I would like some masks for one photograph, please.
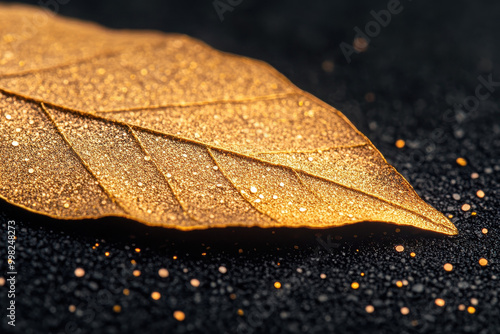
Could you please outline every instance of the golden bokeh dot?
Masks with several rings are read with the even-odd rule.
[[[453,270],[453,265],[449,263],[445,263],[443,267],[445,271],[449,272]]]
[[[365,307],[365,311],[368,313],[373,313],[375,309],[373,305],[368,305]]]
[[[190,280],[190,284],[194,287],[199,287],[200,283],[201,282],[197,279],[194,278]]]
[[[137,277],[141,275],[141,271],[139,270],[134,270],[133,272],[133,276]]]
[[[466,212],[467,210],[468,212],[471,208],[472,207],[468,204],[466,203],[462,205],[461,209]]]
[[[401,314],[406,315],[410,313],[410,311],[408,307],[402,307],[400,310]]]
[[[237,313],[238,313],[239,316],[243,316],[244,315],[244,311],[242,309],[238,309]]]
[[[326,279],[327,276],[325,275],[327,274],[321,273],[320,276],[321,279]]]
[[[354,289],[358,289],[360,285],[359,284],[358,282],[354,282],[351,284],[351,288]]]
[[[477,197],[482,198],[486,197],[485,196],[485,195],[484,191],[480,190],[479,189],[476,193]]]
[[[464,304],[460,304],[458,307],[458,308],[460,311],[464,311],[466,308]]]
[[[482,258],[479,260],[479,264],[482,266],[486,266],[488,264],[488,260],[484,258]]]
[[[416,255],[416,253],[415,252],[411,252],[410,255],[411,257],[415,257]]]
[[[363,52],[367,50],[368,48],[369,43],[365,38],[361,37],[356,37],[353,42],[353,46],[356,52],[357,50],[358,54],[359,52]]]
[[[460,157],[456,159],[456,163],[461,166],[465,166],[467,165],[467,161],[464,158]]]
[[[140,253],[141,251],[141,249],[139,248],[135,248],[135,252]]]
[[[120,313],[122,308],[121,307],[120,305],[114,305],[113,307],[113,311],[116,313]]]
[[[481,230],[483,234],[487,234],[488,233],[488,229],[484,228]]]
[[[85,270],[82,268],[80,267],[75,269],[74,274],[77,277],[83,277],[85,274]]]
[[[397,252],[403,252],[404,250],[404,246],[401,245],[397,245],[395,248]]]
[[[127,296],[130,294],[130,290],[126,288],[124,289],[123,290],[123,294]]]
[[[181,321],[185,320],[185,316],[184,312],[177,310],[173,313],[174,318],[179,321]]]
[[[401,288],[403,286],[403,282],[401,281],[397,281],[396,283],[397,287]]]
[[[280,289],[281,287],[281,283],[277,281],[277,282],[274,283],[274,287],[277,289]]]
[[[477,311],[476,310],[473,306],[469,306],[467,309],[468,313],[473,314]]]
[[[105,252],[105,256],[109,256],[111,254],[109,252]]]
[[[399,139],[395,142],[395,146],[398,148],[400,148],[400,149],[405,147],[405,141],[401,139]]]
[[[159,300],[161,298],[161,294],[159,292],[155,291],[151,293],[151,298],[155,300]]]
[[[444,299],[438,298],[435,300],[435,304],[440,307],[446,306],[445,305],[446,303]]]
[[[6,281],[4,277],[0,277],[0,286],[4,286]]]
[[[169,273],[167,269],[166,268],[162,268],[158,270],[158,275],[163,278],[165,278],[169,276]]]
[[[76,306],[74,305],[69,305],[68,310],[69,308],[69,311],[73,313],[74,312],[76,311]]]

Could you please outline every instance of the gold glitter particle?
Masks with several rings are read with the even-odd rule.
[[[320,276],[321,279],[326,279],[327,276],[325,275],[327,274],[321,273]]]
[[[6,281],[4,277],[0,277],[0,286],[4,286]]]
[[[458,310],[463,311],[467,308],[466,307],[464,304],[460,304],[458,307]]]
[[[474,172],[474,173],[471,174],[471,178],[474,179],[475,179],[479,178],[479,174]]]
[[[445,300],[440,298],[436,298],[438,299],[435,299],[435,304],[440,307],[446,306],[445,305]]]
[[[122,290],[124,291],[122,291],[124,295],[128,296],[130,294],[130,290],[126,288],[124,289]]]
[[[105,252],[105,256],[107,257],[111,254],[109,252]]]
[[[468,313],[473,314],[477,311],[476,310],[473,306],[469,306],[467,309]]]
[[[193,287],[199,287],[200,283],[201,282],[197,279],[192,279],[191,278],[190,283]]]
[[[141,249],[139,248],[135,248],[135,252],[140,253],[141,251]]]
[[[122,309],[120,305],[114,305],[113,307],[113,311],[116,313],[120,313]]]
[[[218,269],[220,273],[224,274],[227,273],[227,268],[223,266],[220,266]]]
[[[85,275],[85,271],[84,269],[79,267],[74,270],[74,275],[77,277],[83,277]]]
[[[183,321],[185,320],[185,316],[184,312],[178,310],[173,313],[174,318],[179,321]]]
[[[472,305],[477,306],[479,302],[477,298],[471,298],[471,300],[470,300]]]
[[[366,273],[362,272],[361,271],[360,276],[364,277],[366,275],[364,274]]]
[[[399,245],[395,247],[396,251],[399,252],[403,252],[404,250],[404,246],[400,245]]]
[[[158,292],[156,291],[151,293],[151,298],[155,300],[159,300],[161,298],[161,294]]]
[[[132,259],[131,262],[131,264],[135,266],[137,263],[136,261]]]
[[[461,166],[465,166],[467,165],[467,161],[464,158],[460,157],[456,159],[456,163]]]
[[[68,309],[69,309],[70,312],[74,313],[76,310],[76,306],[74,305],[69,305]]]
[[[365,307],[365,311],[368,313],[373,313],[375,309],[374,306],[370,305],[368,305]]]
[[[358,289],[360,285],[359,284],[358,282],[354,282],[351,284],[351,288],[354,289]]]
[[[407,315],[411,312],[410,311],[408,307],[402,307],[400,310],[401,314],[406,315]]]
[[[229,295],[229,296],[231,300],[235,300],[237,296],[235,296],[237,295],[233,293]]]
[[[401,288],[403,286],[403,282],[401,281],[397,281],[396,283],[397,287]]]
[[[443,267],[445,271],[450,272],[453,270],[453,265],[449,263],[445,263]]]
[[[277,282],[274,283],[274,287],[277,289],[280,289],[281,287],[281,283],[277,281]]]
[[[488,229],[484,228],[480,231],[484,234],[487,234],[488,233]]]
[[[133,276],[138,277],[141,275],[141,271],[139,270],[134,270],[133,272]]]
[[[239,316],[243,316],[244,315],[244,311],[242,309],[238,309],[237,312],[237,313]]]
[[[470,205],[466,203],[467,204],[463,204],[461,208],[464,212],[465,210],[465,212],[470,210],[471,208],[471,206]]]
[[[158,270],[158,274],[160,277],[165,278],[169,276],[169,272],[166,268],[162,268]]]
[[[401,139],[399,139],[395,142],[395,146],[398,148],[400,148],[400,149],[405,147],[405,141]]]
[[[415,252],[411,252],[410,255],[411,257],[415,257],[416,255],[416,253]]]
[[[484,198],[485,197],[485,193],[481,190],[479,190],[476,192],[476,196],[480,198]]]
[[[358,52],[365,52],[368,48],[369,43],[365,38],[361,37],[356,37],[353,42],[353,45],[354,49]]]
[[[484,258],[482,258],[479,260],[479,264],[482,266],[487,266],[488,264],[488,260]]]
[[[119,32],[54,15],[47,16],[43,9],[0,5],[1,36],[0,49],[9,51],[9,59],[0,60],[0,136],[7,144],[2,147],[2,161],[17,161],[28,156],[30,165],[20,169],[17,163],[2,164],[2,199],[40,214],[67,220],[116,216],[132,219],[145,224],[185,230],[239,226],[328,228],[365,221],[377,221],[410,226],[455,236],[457,229],[447,218],[420,198],[401,175],[389,166],[378,150],[339,111],[296,87],[268,65],[261,62],[220,52],[195,39],[182,35],[145,32]],[[26,47],[14,48],[6,42],[19,34],[19,22],[39,14],[46,17],[46,23]],[[367,51],[369,40],[357,36],[352,43],[358,52]],[[23,178],[29,167],[33,167],[37,177]],[[333,63],[324,63],[327,69],[333,69]],[[370,102],[375,98],[367,94],[365,99]]]

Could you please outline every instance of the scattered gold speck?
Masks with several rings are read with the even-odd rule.
[[[75,276],[78,277],[83,277],[85,275],[85,271],[84,269],[79,267],[80,268],[76,268],[74,272]]]
[[[401,281],[397,281],[396,283],[397,287],[401,288],[403,286],[403,282]]]
[[[0,286],[4,286],[6,281],[4,277],[0,277]]]
[[[374,306],[370,305],[368,305],[365,307],[365,311],[368,313],[373,313],[375,309]]]
[[[224,274],[227,273],[227,268],[223,266],[220,266],[218,269],[220,273]]]
[[[477,197],[482,198],[486,197],[485,196],[485,194],[482,190],[478,190],[476,193]]]
[[[400,245],[399,245],[395,247],[396,251],[399,252],[403,252],[404,250],[404,246]]]
[[[466,308],[464,304],[460,304],[458,307],[458,308],[460,311],[464,311]]]
[[[463,204],[461,208],[463,211],[468,211],[472,208],[471,207],[470,205],[466,203],[467,204]]]
[[[174,312],[173,315],[176,320],[181,321],[185,320],[185,316],[184,312],[178,310]]]
[[[137,263],[133,258],[131,261],[131,264],[135,266]]]
[[[277,281],[277,282],[274,283],[274,287],[277,289],[280,289],[281,287],[281,283]]]
[[[353,45],[354,49],[358,52],[365,52],[368,48],[369,43],[365,38],[361,37],[356,37],[353,42]]]
[[[445,300],[440,298],[438,298],[435,300],[435,304],[440,307],[446,306],[445,305]]]
[[[467,161],[464,158],[460,157],[456,159],[456,163],[461,166],[465,166],[467,165]]]
[[[169,272],[166,268],[162,268],[158,270],[158,274],[160,277],[165,278],[169,276]]]
[[[473,314],[477,311],[476,310],[473,306],[469,306],[467,309],[468,313]]]
[[[410,313],[410,311],[408,307],[402,307],[400,310],[401,314],[406,315]]]
[[[141,252],[140,248],[135,248],[135,252],[140,253]]]
[[[399,139],[395,142],[395,146],[398,148],[403,148],[405,145],[405,141],[401,139]]]
[[[192,279],[191,278],[190,283],[193,287],[199,287],[200,283],[201,282],[197,279]]]
[[[471,174],[471,178],[474,179],[475,179],[479,178],[479,174],[474,172],[474,173]]]
[[[484,228],[481,230],[483,234],[487,234],[488,233],[488,229]]]
[[[326,279],[327,276],[325,275],[327,274],[321,273],[320,276],[321,279]]]
[[[116,313],[120,313],[122,308],[121,307],[120,305],[114,305],[113,307],[113,311]]]
[[[76,306],[74,305],[69,305],[68,310],[69,308],[69,311],[73,313],[74,312],[76,311]]]
[[[133,272],[133,276],[137,277],[141,275],[141,271],[139,270],[134,270]]]
[[[471,298],[471,300],[470,300],[472,305],[477,306],[479,302],[477,298]]]
[[[358,289],[360,285],[359,284],[358,282],[354,282],[351,284],[351,288],[354,289]]]
[[[130,294],[130,290],[126,288],[124,289],[123,290],[123,294],[127,296]]]
[[[111,254],[109,252],[105,252],[105,256],[107,257]]]
[[[479,264],[482,266],[486,266],[488,263],[487,259],[483,258],[482,257],[479,261]]]
[[[239,316],[243,316],[244,315],[244,311],[242,309],[238,309],[237,313]]]
[[[450,272],[453,270],[453,265],[449,263],[445,263],[443,267],[445,271]]]
[[[411,257],[415,257],[416,255],[416,253],[415,252],[411,252],[410,255]]]

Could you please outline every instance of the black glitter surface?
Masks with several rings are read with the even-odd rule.
[[[273,2],[242,0],[220,20],[211,1],[196,2],[132,1],[72,1],[54,8],[61,14],[95,21],[116,28],[144,28],[186,33],[204,41],[218,49],[265,60],[301,87],[341,110],[366,135],[426,201],[452,218],[461,233],[456,237],[445,237],[412,229],[372,223],[327,230],[243,228],[185,232],[150,227],[121,219],[71,222],[48,219],[0,202],[1,248],[0,276],[7,278],[7,222],[14,219],[17,229],[16,327],[7,325],[7,284],[0,287],[1,333],[332,333],[500,333],[500,107],[500,74],[497,67],[500,60],[500,3],[492,1],[401,1],[402,11],[372,39],[367,51],[353,56],[348,64],[339,47],[340,42],[352,43],[355,26],[362,28],[373,19],[369,12],[385,9],[390,1]],[[476,107],[464,107],[483,79],[493,81],[487,98]],[[176,309],[185,313],[185,321],[177,321],[172,314]],[[157,271],[167,267],[170,276],[161,279]],[[73,273],[79,266],[87,271],[80,279]],[[465,157],[468,166],[458,166],[456,158]],[[394,144],[398,138],[407,142],[400,150]],[[442,269],[445,262],[454,265],[451,273]],[[435,305],[435,298],[445,299],[445,307]],[[198,288],[189,284],[193,277],[201,282]],[[158,301],[151,298],[153,290],[162,294]],[[472,208],[467,213],[460,209],[467,202]],[[480,257],[488,260],[488,266],[479,266]],[[476,197],[477,190],[484,190],[485,198]],[[374,306],[374,313],[365,312],[366,305]],[[366,98],[366,93],[374,93],[374,102]],[[404,245],[404,252],[396,252],[396,245]],[[359,282],[359,289],[351,289],[352,282]],[[402,306],[409,309],[407,316],[401,313]],[[225,275],[219,271],[220,265],[227,268]],[[468,306],[475,307],[475,313],[468,313]],[[120,313],[113,310],[115,305],[122,307]],[[396,281],[408,283],[399,288]],[[131,272],[141,270],[139,278]]]

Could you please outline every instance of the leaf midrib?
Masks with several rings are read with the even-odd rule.
[[[82,116],[92,118],[143,131],[158,135],[165,136],[177,140],[197,145],[206,148],[211,149],[230,154],[262,163],[290,170],[294,172],[299,172],[305,175],[334,184],[351,191],[357,192],[365,196],[378,200],[391,206],[408,212],[412,214],[420,217],[426,220],[432,224],[436,224],[441,226],[447,230],[451,229],[439,221],[435,221],[420,213],[375,195],[359,189],[353,188],[325,177],[309,172],[289,166],[275,163],[249,155],[199,141],[160,131],[111,119],[98,115],[84,111],[63,106],[14,92],[8,90],[0,87],[0,92],[7,95],[11,95],[29,102],[47,106]],[[367,144],[373,148],[375,153],[381,154],[368,140]]]

